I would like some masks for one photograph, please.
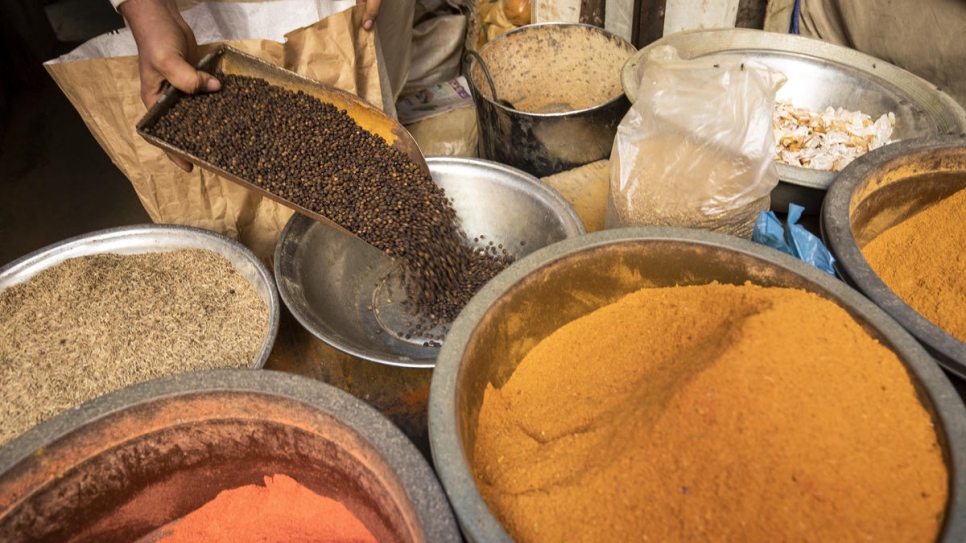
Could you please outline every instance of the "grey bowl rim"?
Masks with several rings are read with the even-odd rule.
[[[430,445],[436,471],[467,539],[472,542],[513,542],[510,537],[494,516],[476,488],[474,479],[464,458],[459,438],[455,390],[461,367],[461,354],[472,337],[479,319],[498,301],[501,295],[535,271],[563,260],[573,254],[614,244],[656,241],[680,241],[730,250],[788,269],[845,301],[892,342],[907,368],[913,371],[932,401],[949,443],[949,494],[945,518],[938,541],[952,543],[966,540],[966,406],[942,370],[915,339],[888,315],[860,293],[828,274],[780,251],[740,238],[701,230],[663,227],[631,227],[605,230],[562,241],[538,251],[515,263],[488,284],[474,297],[456,320],[442,349],[431,380],[428,416]]]
[[[307,219],[300,218],[298,214],[293,214],[285,226],[277,242],[274,257],[274,272],[280,298],[290,313],[306,331],[333,348],[352,357],[386,366],[413,369],[434,369],[438,357],[417,359],[407,356],[376,356],[368,352],[363,352],[342,342],[336,341],[312,327],[303,313],[296,309],[288,296],[295,296],[286,289],[286,282],[279,280],[279,275],[283,273],[283,266],[278,263],[282,261],[283,249],[291,230]],[[586,228],[571,204],[555,189],[535,176],[515,167],[482,158],[468,157],[435,156],[426,158],[427,165],[431,171],[436,164],[444,165],[456,164],[483,166],[492,170],[505,172],[524,179],[559,206],[559,210],[573,225],[575,231],[572,237],[580,237],[586,233]],[[320,222],[326,229],[331,226]]]
[[[569,118],[595,112],[616,106],[626,100],[632,104],[632,100],[627,99],[622,84],[620,93],[605,102],[584,109],[553,113],[537,113],[521,111],[515,108],[509,108],[475,91],[476,87],[468,73],[465,75],[468,83],[474,90],[475,94],[492,106],[514,115],[519,115],[524,118],[543,119]],[[543,27],[580,27],[592,32],[599,33],[608,38],[625,44],[632,51],[628,61],[637,53],[638,49],[629,41],[618,35],[603,28],[584,23],[574,22],[540,22],[521,26],[508,31],[490,40],[479,49],[478,53],[482,55],[484,49],[492,43],[498,43],[515,34],[535,31]]]
[[[884,69],[894,74],[898,74],[924,88],[929,88],[938,92],[938,100],[956,114],[957,123],[961,131],[966,130],[966,109],[945,92],[923,78],[894,64],[848,47],[801,35],[769,32],[763,30],[744,28],[697,29],[676,33],[678,37],[693,35],[730,35],[744,38],[748,36],[765,35],[776,41],[782,47],[774,50],[791,55],[808,56],[824,62],[828,60],[801,51],[802,48],[815,49],[839,53],[848,63],[874,66],[878,70]],[[805,168],[776,162],[776,167],[781,182],[792,186],[826,191],[841,172]],[[632,105],[636,99],[632,87],[631,66],[646,56],[645,50],[650,50],[654,46],[666,43],[666,38],[674,39],[675,34],[662,38],[642,48],[626,62],[621,71],[621,86]]]
[[[212,392],[239,392],[272,396],[294,401],[327,414],[364,439],[390,467],[405,489],[419,519],[420,525],[427,538],[437,533],[444,541],[460,541],[457,521],[437,476],[424,456],[399,428],[372,406],[349,393],[327,383],[301,375],[274,370],[229,368],[195,371],[164,376],[128,386],[98,397],[46,420],[0,448],[0,480],[37,451],[63,439],[78,435],[89,424],[151,402]]]
[[[939,364],[959,377],[966,379],[966,343],[954,337],[924,317],[892,291],[874,271],[864,257],[854,237],[851,226],[850,208],[855,191],[868,180],[869,175],[909,155],[926,153],[933,150],[961,148],[966,155],[966,136],[941,136],[906,140],[877,149],[859,157],[844,169],[830,188],[824,200],[821,215],[822,237],[837,260],[836,267],[838,274],[852,284],[927,347],[940,355],[936,359]]]
[[[263,262],[250,249],[239,242],[219,233],[202,228],[184,225],[147,223],[101,229],[67,238],[38,249],[11,262],[0,268],[0,277],[17,270],[40,262],[58,253],[69,250],[73,247],[87,245],[100,239],[123,238],[131,235],[148,234],[154,231],[178,234],[180,232],[210,239],[218,246],[207,248],[228,259],[220,249],[227,248],[241,254],[257,270],[260,281],[267,291],[269,299],[267,303],[269,316],[268,328],[258,355],[248,367],[256,370],[264,367],[273,349],[278,333],[280,322],[280,300],[274,277]],[[108,250],[91,254],[111,254]]]

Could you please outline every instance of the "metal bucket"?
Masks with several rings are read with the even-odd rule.
[[[625,40],[591,25],[548,23],[524,26],[504,34],[485,44],[476,55],[467,56],[467,79],[477,108],[481,157],[514,166],[540,178],[609,157],[618,125],[630,106],[620,84],[620,72],[623,65],[637,50]]]

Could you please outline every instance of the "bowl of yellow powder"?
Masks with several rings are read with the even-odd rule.
[[[828,193],[822,213],[823,238],[837,259],[837,271],[844,279],[866,295],[921,341],[943,367],[960,378],[966,378],[966,223],[966,142],[963,137],[912,140],[884,148],[859,159],[841,173]]]
[[[962,468],[966,446],[966,408],[943,372],[909,333],[853,288],[789,256],[742,239],[697,230],[640,228],[601,231],[552,245],[517,262],[481,290],[454,323],[434,370],[429,403],[429,434],[435,466],[468,541],[966,541],[966,474]]]

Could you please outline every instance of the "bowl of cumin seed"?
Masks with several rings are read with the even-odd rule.
[[[274,344],[279,324],[279,299],[272,276],[265,265],[246,247],[220,234],[198,228],[173,225],[139,225],[97,231],[53,244],[0,268],[0,446],[56,414],[117,389],[165,375],[217,368],[263,368]]]

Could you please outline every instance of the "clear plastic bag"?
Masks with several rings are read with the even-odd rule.
[[[739,55],[731,55],[683,60],[672,46],[659,46],[648,55],[641,73],[641,85],[636,101],[620,123],[612,150],[607,220],[607,228],[656,225],[699,228],[750,237],[759,212],[769,208],[771,190],[779,183],[774,161],[774,140],[772,122],[776,93],[786,80],[785,76]]]

